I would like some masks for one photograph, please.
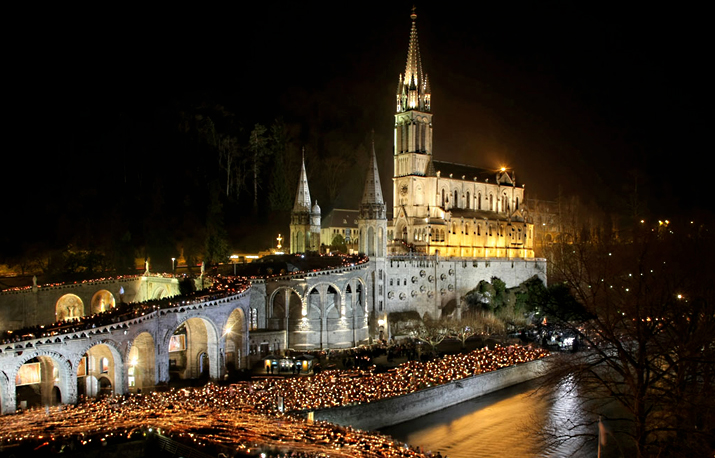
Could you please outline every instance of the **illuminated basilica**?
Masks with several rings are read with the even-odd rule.
[[[397,89],[394,134],[393,217],[386,225],[365,222],[385,220],[385,213],[377,207],[384,206],[373,148],[358,226],[359,251],[374,256],[381,252],[396,255],[410,253],[469,258],[533,258],[534,227],[528,222],[524,201],[524,188],[516,184],[514,174],[507,170],[487,170],[467,165],[438,161],[433,158],[433,133],[429,76],[422,71],[416,24],[416,14],[413,14],[405,72],[400,75]],[[303,164],[291,222],[291,252],[316,251],[320,243],[320,209],[315,202],[312,208]],[[374,251],[368,248],[376,243],[380,245]],[[322,240],[323,245],[330,245],[332,240]]]

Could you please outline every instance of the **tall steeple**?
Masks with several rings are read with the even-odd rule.
[[[432,131],[431,90],[428,76],[423,71],[419,47],[416,23],[417,16],[414,9],[410,17],[412,21],[405,69],[405,73],[399,76],[396,98],[394,162],[395,160],[394,177],[415,176],[424,176],[432,154]]]
[[[429,86],[428,76],[423,73],[419,48],[416,20],[417,17],[414,6],[411,16],[412,22],[406,65],[404,75],[400,75],[396,97],[397,97],[397,111],[398,113],[410,110],[416,110],[429,112],[431,108],[431,90]]]

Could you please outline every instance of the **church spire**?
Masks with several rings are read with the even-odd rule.
[[[366,219],[386,219],[386,208],[382,193],[376,157],[374,142],[373,137],[371,156],[370,162],[367,173],[363,195],[360,207],[360,217]]]
[[[293,211],[296,212],[298,211],[311,212],[311,200],[305,166],[304,150],[303,149],[302,165]]]
[[[410,110],[416,110],[430,112],[430,90],[427,75],[423,74],[416,25],[416,17],[415,8],[414,6],[411,15],[412,23],[406,65],[404,75],[400,75],[398,85],[397,96],[397,112],[402,112]]]
[[[372,144],[372,148],[370,162],[367,174],[362,200],[362,204],[365,205],[373,204],[384,205],[384,201],[382,193],[377,164],[374,142],[373,138]]]

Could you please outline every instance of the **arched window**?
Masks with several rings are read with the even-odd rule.
[[[477,200],[477,209],[480,210],[482,209],[482,198],[481,193],[478,193]]]
[[[489,210],[491,211],[495,211],[494,206],[494,201],[493,196],[494,195],[490,194],[489,199]]]
[[[466,208],[469,209],[470,207],[470,193],[471,192],[467,191],[466,196],[466,202],[465,200]]]
[[[445,208],[445,191],[444,187],[441,191],[441,197],[442,205],[441,203],[442,208]]]
[[[457,208],[458,206],[458,201],[459,203],[458,196],[458,192],[456,189],[454,192],[454,201],[452,207]]]

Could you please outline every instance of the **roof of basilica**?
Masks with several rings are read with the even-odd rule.
[[[431,160],[425,176],[437,176],[438,171],[441,177],[448,178],[470,180],[475,180],[479,182],[486,182],[497,183],[498,178],[501,184],[513,184],[510,177],[498,170],[480,168],[464,164],[460,164],[443,161]]]
[[[451,213],[452,220],[460,218],[469,219],[485,220],[487,219],[492,221],[496,220],[511,221],[523,221],[523,217],[520,211],[511,215],[508,215],[485,210],[478,210],[459,208],[452,208],[447,211]]]

